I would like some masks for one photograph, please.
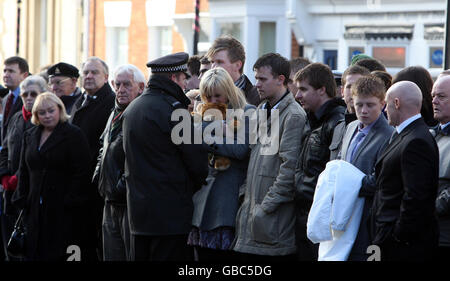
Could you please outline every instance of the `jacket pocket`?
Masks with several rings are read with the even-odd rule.
[[[267,244],[273,245],[278,242],[278,212],[274,212],[269,214],[265,213],[259,204],[254,206],[252,222],[251,223],[251,236],[254,241]]]

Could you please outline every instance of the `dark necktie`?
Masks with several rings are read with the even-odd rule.
[[[3,120],[7,120],[9,114],[11,110],[13,104],[14,96],[12,93],[10,93],[6,102],[4,113]]]
[[[271,110],[272,108],[269,102],[267,102],[265,107],[267,111],[267,121],[270,117],[271,115]]]

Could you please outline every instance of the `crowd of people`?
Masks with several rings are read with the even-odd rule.
[[[378,60],[363,54],[355,56],[340,78],[325,64],[311,62],[305,58],[287,59],[276,53],[264,54],[253,65],[255,86],[244,73],[245,51],[241,43],[230,35],[217,38],[204,56],[190,56],[184,53],[171,54],[146,63],[152,74],[149,79],[133,64],[122,65],[110,73],[107,63],[98,57],[89,57],[80,68],[62,61],[35,75],[30,75],[27,60],[17,56],[6,59],[3,68],[1,146],[0,155],[1,203],[0,224],[2,243],[0,258],[7,261],[68,260],[71,245],[79,247],[82,261],[199,261],[206,262],[259,261],[264,262],[334,260],[367,261],[371,253],[368,249],[374,245],[379,248],[382,260],[420,261],[446,259],[450,250],[450,136],[450,75],[444,70],[434,82],[428,71],[420,66],[406,67],[392,77]],[[25,227],[25,242],[22,256],[11,254],[7,245],[18,222]],[[174,131],[183,125],[181,142],[175,141]],[[181,110],[186,113],[191,122],[173,116]],[[199,132],[201,138],[199,143],[195,132]],[[230,112],[242,112],[235,117]]]

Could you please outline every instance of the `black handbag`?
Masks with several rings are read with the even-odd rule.
[[[25,247],[26,231],[26,227],[24,226],[23,217],[24,210],[21,210],[21,211],[17,220],[14,226],[14,229],[9,240],[7,247],[7,251],[9,256],[16,258],[24,258],[25,256]]]

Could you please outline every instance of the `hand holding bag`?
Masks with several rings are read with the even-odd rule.
[[[24,225],[23,218],[24,209],[23,211],[22,209],[17,220],[14,226],[14,228],[7,246],[8,255],[15,258],[24,258],[25,256],[25,249],[26,229]]]

